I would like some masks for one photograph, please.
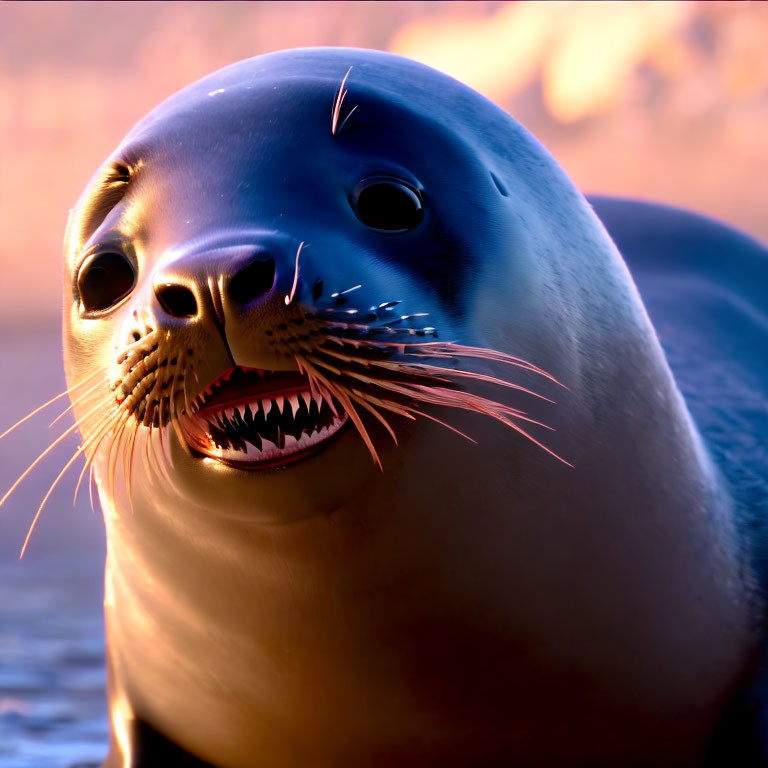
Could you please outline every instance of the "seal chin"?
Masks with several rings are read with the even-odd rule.
[[[193,455],[212,459],[237,468],[248,470],[270,469],[287,466],[311,457],[326,447],[329,441],[343,429],[349,419],[342,407],[329,392],[310,382],[306,375],[292,371],[275,371],[237,366],[228,370],[214,381],[201,393],[199,407],[190,415],[180,419],[181,432]]]

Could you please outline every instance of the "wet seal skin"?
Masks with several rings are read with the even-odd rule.
[[[218,71],[176,94],[140,121],[94,176],[71,215],[65,242],[64,359],[82,443],[104,512],[107,535],[105,593],[112,742],[105,766],[208,765],[229,768],[389,766],[693,766],[733,748],[740,701],[759,658],[762,602],[756,543],[745,522],[755,507],[739,484],[749,460],[725,449],[766,438],[765,417],[754,407],[767,389],[765,346],[766,253],[759,244],[699,216],[626,201],[595,200],[597,214],[542,146],[507,114],[469,88],[421,64],[381,52],[349,49],[304,49],[261,56]],[[712,356],[740,387],[739,397],[725,398]],[[715,333],[706,321],[713,306],[728,314]],[[729,343],[729,333],[752,334],[750,350]],[[719,414],[727,426],[705,430],[708,414]],[[632,277],[611,236],[625,249]]]

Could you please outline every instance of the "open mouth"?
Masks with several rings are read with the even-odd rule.
[[[306,458],[324,448],[349,420],[347,414],[329,392],[310,385],[308,378],[299,372],[262,370],[235,367],[216,379],[202,394],[202,404],[192,417],[185,419],[183,425],[185,436],[191,448],[200,454],[244,469],[259,469],[286,465]]]

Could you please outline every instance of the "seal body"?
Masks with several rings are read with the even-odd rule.
[[[152,765],[158,760],[220,766],[634,766],[702,764],[719,721],[758,659],[760,599],[753,561],[740,526],[743,505],[691,417],[626,265],[596,214],[545,150],[510,117],[467,87],[412,61],[375,51],[308,49],[262,56],[219,71],[173,96],[138,124],[93,179],[71,216],[66,243],[65,360],[77,412],[105,516],[108,549],[105,586],[112,744],[106,766]],[[751,317],[756,340],[766,340],[752,296],[733,290],[733,312]],[[619,237],[630,231],[636,206],[603,201]],[[753,378],[755,399],[765,393],[766,367],[745,355],[738,370]],[[649,285],[668,268],[690,278],[697,264],[670,261],[652,266]],[[690,320],[659,298],[659,314],[678,332]],[[731,258],[752,258],[765,274],[765,251],[739,244]],[[745,432],[757,440],[765,427],[745,416]],[[645,268],[642,237],[632,260]]]

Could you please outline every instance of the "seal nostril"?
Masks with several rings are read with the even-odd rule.
[[[166,313],[174,317],[194,317],[197,313],[197,302],[195,297],[191,290],[181,285],[175,284],[165,284],[156,287],[155,292],[158,300],[161,306]]]
[[[267,258],[253,261],[236,273],[229,283],[227,290],[228,295],[231,300],[239,304],[245,304],[266,293],[273,287],[275,280],[275,264],[273,258]]]

